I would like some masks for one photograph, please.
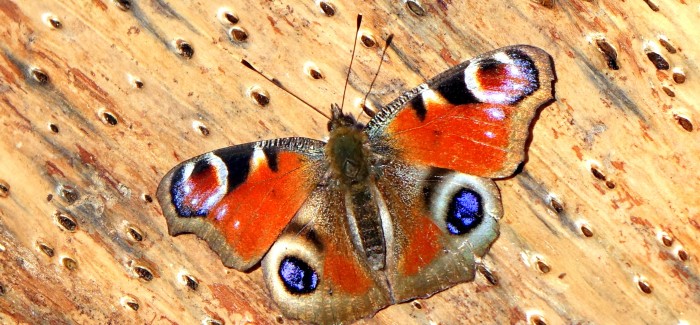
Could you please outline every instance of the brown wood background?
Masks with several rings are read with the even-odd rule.
[[[556,102],[542,111],[535,126],[527,164],[519,175],[499,182],[505,209],[501,235],[485,261],[500,281],[495,287],[480,275],[474,283],[461,284],[431,298],[389,307],[361,324],[544,323],[636,323],[679,324],[700,322],[700,283],[698,272],[700,249],[700,125],[699,96],[700,5],[694,0],[456,1],[367,1],[361,5],[331,0],[336,14],[327,17],[318,1],[20,0],[0,0],[0,323],[115,323],[196,324],[295,323],[284,319],[266,293],[259,269],[246,274],[225,268],[204,243],[191,236],[169,237],[158,204],[152,201],[157,184],[165,172],[181,160],[223,146],[283,136],[325,137],[324,118],[238,63],[243,57],[322,110],[340,100],[358,12],[365,15],[362,32],[380,45],[358,48],[346,107],[357,111],[356,100],[365,93],[378,63],[382,41],[392,32],[396,37],[369,100],[377,107],[457,62],[501,46],[523,43],[539,46],[553,55],[558,76]],[[252,98],[251,86],[266,92],[270,103],[260,107]],[[217,14],[223,4],[240,19],[234,26]],[[195,51],[189,60],[181,55],[181,39]],[[323,77],[313,80],[304,66],[315,66]],[[241,41],[232,41],[228,29],[241,28],[234,33]]]

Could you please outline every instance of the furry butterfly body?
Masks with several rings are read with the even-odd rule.
[[[287,138],[255,142],[221,149],[190,159],[173,168],[162,180],[157,195],[167,221],[170,234],[193,233],[206,241],[228,267],[246,271],[260,262],[269,292],[286,316],[322,324],[346,322],[370,315],[389,305],[429,295],[459,283],[473,280],[477,262],[485,254],[498,236],[498,219],[503,215],[498,188],[491,179],[510,176],[524,159],[530,124],[539,108],[553,99],[554,69],[548,53],[534,47],[518,45],[489,52],[452,68],[424,84],[405,93],[378,112],[365,126],[334,106],[328,126],[330,133],[328,142],[304,138]]]

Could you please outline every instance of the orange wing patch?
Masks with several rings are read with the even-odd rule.
[[[399,112],[388,128],[387,132],[394,146],[406,161],[415,161],[426,165],[451,169],[479,176],[489,176],[501,171],[507,162],[512,127],[511,116],[515,107],[497,104],[479,103],[456,105],[427,102],[425,115],[421,118],[414,109],[408,107]]]

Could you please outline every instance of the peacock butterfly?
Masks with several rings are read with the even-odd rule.
[[[345,322],[368,316],[389,305],[431,295],[459,283],[474,280],[477,263],[500,234],[498,222],[503,213],[499,191],[492,179],[511,176],[524,159],[530,124],[539,108],[553,100],[554,67],[550,56],[540,48],[524,45],[516,45],[489,52],[451,68],[426,83],[406,92],[380,110],[364,125],[334,104],[328,127],[330,134],[328,142],[298,137],[266,140],[223,148],[186,160],[169,171],[158,187],[157,195],[171,235],[191,233],[206,241],[228,267],[245,271],[260,263],[268,289],[285,316],[321,324]]]

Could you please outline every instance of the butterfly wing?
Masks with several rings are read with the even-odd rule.
[[[158,187],[157,196],[167,222],[170,234],[193,233],[205,241],[221,258],[224,265],[241,270],[247,270],[258,262],[279,236],[322,178],[324,170],[323,142],[304,138],[284,138],[232,146],[207,153],[183,162],[168,172]]]
[[[374,149],[381,154],[425,165],[450,169],[482,177],[497,178],[510,176],[525,158],[525,143],[529,134],[529,126],[539,107],[553,100],[554,70],[550,56],[542,50],[531,46],[519,45],[504,48],[487,53],[454,67],[426,83],[404,94],[377,113],[367,126],[367,132]]]
[[[336,186],[329,184],[321,184],[314,191],[285,231],[275,243],[262,261],[263,274],[274,299],[287,317],[296,318],[318,324],[337,324],[367,316],[392,303],[386,283],[386,277],[383,272],[373,272],[366,257],[355,245],[357,241],[351,231],[350,219],[347,217],[346,194]]]
[[[498,187],[489,179],[510,176],[524,159],[530,124],[540,107],[553,99],[552,84],[555,78],[551,59],[545,51],[529,46],[512,46],[487,53],[457,66],[403,95],[376,114],[366,128],[373,150],[377,155],[379,174],[376,185],[384,212],[390,215],[393,233],[387,235],[387,274],[393,296],[397,302],[428,295],[458,283],[473,280],[476,267],[476,260],[485,254],[498,236],[498,220],[503,214]]]

